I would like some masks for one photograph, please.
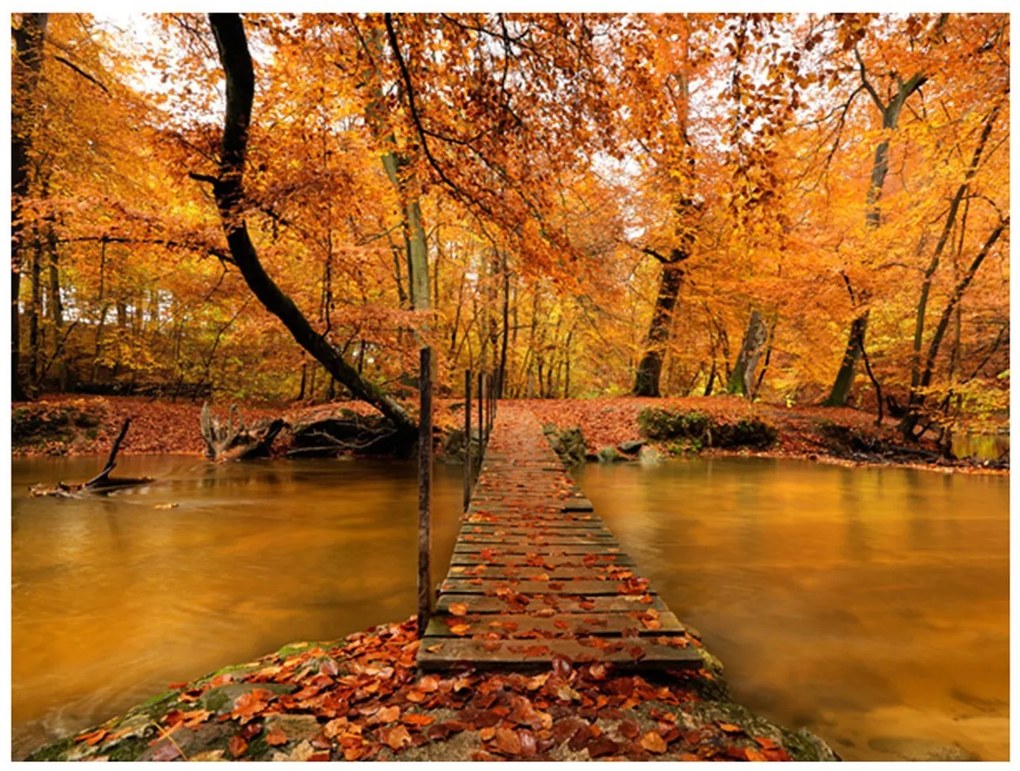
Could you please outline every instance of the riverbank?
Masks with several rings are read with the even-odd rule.
[[[730,701],[720,662],[700,647],[705,663],[701,669],[640,675],[617,671],[606,665],[555,661],[551,669],[522,672],[455,672],[421,675],[414,666],[418,645],[413,619],[358,632],[333,643],[296,643],[252,662],[227,667],[190,683],[182,683],[113,719],[33,752],[27,760],[363,760],[464,761],[517,760],[581,761],[594,759],[657,760],[837,760],[831,749],[813,733],[784,729]]]
[[[850,408],[788,407],[751,403],[734,396],[653,399],[628,397],[562,400],[520,400],[544,422],[561,433],[578,428],[574,457],[595,460],[637,460],[642,445],[646,445],[645,458],[673,455],[744,455],[803,459],[854,466],[891,465],[956,471],[1008,473],[1009,459],[956,459],[943,457],[931,443],[906,445],[897,434],[893,420],[875,427],[875,415]],[[121,451],[125,454],[204,454],[205,448],[199,429],[200,404],[133,397],[47,395],[36,402],[12,404],[12,453],[21,456],[105,455],[125,417],[132,417],[132,426]],[[713,427],[724,427],[724,433],[742,425],[758,423],[765,427],[769,441],[731,442],[707,441],[704,433],[690,432],[691,420],[685,422],[686,434],[650,436],[641,415],[650,409],[707,420],[710,438]],[[362,402],[336,402],[323,405],[277,404],[247,404],[238,411],[248,425],[281,417],[290,425],[306,424],[348,410],[361,415],[374,415],[374,411]],[[435,418],[441,449],[452,449],[450,439],[463,423],[463,401],[442,398],[436,402]],[[289,448],[289,432],[285,430],[274,446],[274,454],[284,455]],[[230,404],[221,404],[213,409],[224,416]]]

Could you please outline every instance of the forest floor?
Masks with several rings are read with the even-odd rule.
[[[573,664],[562,658],[540,671],[477,672],[470,670],[422,675],[415,663],[418,644],[413,619],[400,624],[383,625],[330,643],[296,643],[252,662],[228,667],[189,683],[181,683],[118,717],[33,752],[28,760],[357,760],[468,761],[519,760],[836,760],[836,756],[822,740],[806,731],[784,729],[730,701],[718,661],[706,653],[702,669],[638,674],[615,670],[605,663]]]
[[[789,407],[752,402],[732,396],[657,398],[531,399],[517,402],[533,410],[540,421],[562,430],[579,426],[589,461],[602,449],[643,440],[664,455],[748,455],[805,459],[849,465],[895,465],[968,471],[1008,471],[1008,460],[997,462],[944,458],[931,443],[906,444],[895,430],[895,421],[887,418],[881,427],[875,427],[875,415],[857,409],[808,406]],[[204,454],[205,446],[199,430],[200,403],[140,397],[90,396],[56,394],[12,405],[12,453],[23,456],[105,455],[126,416],[133,422],[121,451],[125,454]],[[720,447],[698,441],[649,441],[643,436],[638,414],[649,408],[707,416],[716,425],[731,425],[758,420],[775,430],[775,439],[765,447],[744,446]],[[368,416],[375,412],[365,403],[339,401],[326,404],[246,404],[238,410],[247,425],[281,416],[292,425],[313,422],[346,409]],[[444,437],[463,425],[463,400],[438,398],[434,422]],[[288,448],[288,431],[284,431],[273,450],[282,455]],[[213,410],[224,419],[229,403],[220,403]],[[622,459],[637,458],[633,455],[617,455]]]

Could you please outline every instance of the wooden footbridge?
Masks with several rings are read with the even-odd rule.
[[[422,669],[446,669],[460,664],[477,668],[547,666],[560,657],[573,662],[611,662],[618,667],[649,669],[700,668],[699,642],[673,614],[623,550],[575,484],[546,439],[536,418],[527,410],[501,402],[470,503],[464,515],[448,574],[439,588],[437,604],[421,641],[417,660]]]

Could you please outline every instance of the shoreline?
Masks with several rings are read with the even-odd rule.
[[[637,441],[650,446],[663,458],[757,457],[825,463],[850,468],[901,467],[945,473],[1009,474],[1008,462],[936,458],[931,445],[899,446],[891,426],[874,427],[874,415],[847,408],[793,408],[749,403],[735,396],[651,399],[628,397],[563,400],[514,400],[532,409],[541,422],[553,425],[560,434],[578,427],[586,461],[597,461],[599,452]],[[49,395],[36,402],[12,403],[12,458],[105,456],[123,418],[132,417],[132,427],[120,452],[124,455],[172,454],[205,457],[205,447],[198,428],[201,405],[133,397]],[[649,408],[710,416],[713,420],[732,423],[760,419],[774,427],[776,436],[772,446],[765,448],[741,447],[731,449],[699,446],[699,442],[684,441],[680,449],[668,440],[653,440],[644,435],[639,418],[641,411]],[[325,419],[343,410],[370,417],[374,411],[363,403],[342,401],[316,405],[253,405],[239,410],[246,423],[282,417],[291,424]],[[441,398],[436,405],[435,424],[441,436],[438,459],[442,459],[450,438],[460,430],[462,401]],[[859,450],[861,445],[890,448],[884,456]],[[637,455],[620,453],[611,459],[633,462]],[[934,460],[918,460],[909,453],[932,455]],[[214,408],[218,414],[226,414],[227,403]],[[581,449],[577,447],[574,460],[580,460]]]
[[[474,761],[511,760],[585,761],[595,759],[656,760],[839,760],[823,739],[805,730],[786,729],[731,701],[720,662],[694,638],[705,664],[697,670],[644,673],[623,671],[604,664],[554,660],[552,668],[479,672],[468,670],[421,674],[414,666],[418,645],[413,618],[401,623],[377,626],[328,643],[294,643],[249,663],[231,665],[166,691],[98,725],[29,752],[26,760],[351,760]]]

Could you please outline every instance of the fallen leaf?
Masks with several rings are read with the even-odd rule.
[[[262,712],[271,700],[275,698],[275,694],[265,689],[255,689],[237,696],[230,714],[231,718],[236,719],[243,725]]]
[[[455,616],[463,616],[467,614],[468,610],[468,605],[465,603],[455,602],[450,604],[449,609],[449,613]]]
[[[224,749],[215,749],[213,750],[207,750],[189,756],[190,761],[200,762],[221,761],[225,753]]]
[[[244,754],[248,748],[248,743],[239,735],[230,736],[228,743],[228,749],[233,757],[237,758]]]
[[[171,761],[181,756],[179,747],[173,742],[169,740],[165,740],[157,745],[151,756],[152,761],[163,762]]]
[[[411,714],[405,714],[401,719],[402,722],[408,725],[417,726],[426,726],[431,725],[434,721],[434,717],[423,714],[413,713]]]
[[[101,742],[106,737],[109,732],[104,727],[92,732],[79,735],[75,738],[75,742],[83,742],[89,746],[94,746]]]
[[[655,731],[650,731],[641,738],[640,743],[643,748],[649,752],[656,754],[661,754],[667,751],[667,745],[661,736]]]
[[[288,738],[282,729],[277,726],[270,730],[265,737],[266,742],[271,746],[279,746],[288,743]]]
[[[405,726],[401,725],[397,725],[383,730],[382,734],[383,740],[392,750],[396,751],[411,743],[411,737]]]
[[[470,625],[465,623],[456,623],[450,625],[449,628],[450,632],[458,636],[462,636],[467,635],[470,631]]]
[[[720,722],[716,725],[723,731],[727,733],[743,733],[743,729],[741,726],[731,723],[724,722]]]
[[[630,719],[626,719],[621,721],[618,727],[619,730],[622,735],[629,739],[636,739],[640,732],[640,727],[636,721]]]
[[[590,757],[595,758],[610,755],[618,754],[620,747],[617,743],[605,736],[601,736],[588,743],[587,748]]]
[[[495,729],[494,740],[495,747],[500,753],[508,755],[521,755],[522,747],[520,739],[515,731],[507,728],[500,727]]]

